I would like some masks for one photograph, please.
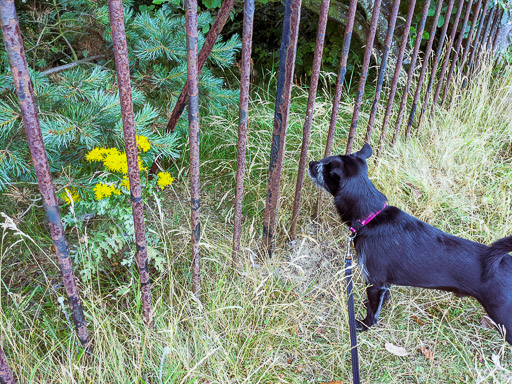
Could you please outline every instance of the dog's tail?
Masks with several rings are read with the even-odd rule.
[[[486,280],[493,276],[499,267],[500,264],[504,257],[510,257],[509,252],[512,252],[512,235],[501,239],[493,243],[486,251],[484,255],[484,263],[483,278]]]

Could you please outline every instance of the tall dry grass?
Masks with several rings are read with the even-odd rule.
[[[20,231],[24,224],[4,219],[0,252],[0,338],[12,369],[21,383],[318,383],[334,380],[350,381],[350,354],[343,274],[343,230],[327,196],[323,198],[320,224],[311,221],[311,213],[319,192],[306,181],[298,238],[289,244],[287,238],[307,93],[302,89],[294,88],[288,133],[274,259],[261,258],[258,253],[265,197],[273,112],[273,78],[267,88],[255,89],[251,103],[243,234],[243,261],[233,269],[231,265],[231,239],[236,158],[236,110],[226,117],[207,117],[202,120],[202,241],[203,299],[199,302],[191,292],[186,155],[176,164],[180,180],[164,201],[157,200],[148,206],[148,226],[164,239],[159,250],[165,256],[165,272],[152,274],[156,329],[149,331],[143,325],[137,278],[130,269],[109,268],[90,283],[81,284],[84,308],[95,348],[91,356],[81,354],[57,299],[62,293],[57,271],[53,266],[47,240]],[[387,195],[389,202],[450,233],[486,243],[512,232],[511,204],[512,75],[509,69],[495,74],[487,67],[473,80],[466,94],[455,87],[453,101],[444,109],[439,108],[407,142],[402,137],[394,147],[387,145],[381,156],[370,163],[370,175],[375,185]],[[373,383],[512,383],[512,348],[505,344],[497,332],[482,326],[483,309],[472,299],[458,299],[445,292],[396,287],[377,327],[359,336],[362,382]],[[331,104],[328,90],[317,101],[309,159],[322,158]],[[344,153],[347,126],[351,119],[352,102],[348,95],[341,107],[334,152]],[[358,271],[355,288],[357,312],[362,316],[365,285]],[[399,357],[386,350],[387,343],[406,348],[408,356]],[[365,127],[367,104],[362,114],[359,130]]]

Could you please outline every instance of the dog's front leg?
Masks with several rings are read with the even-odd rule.
[[[379,315],[383,304],[388,299],[390,295],[388,287],[384,285],[370,285],[366,290],[368,300],[366,301],[367,313],[366,318],[362,321],[358,321],[358,325],[357,329],[360,331],[364,331],[373,325],[377,324]]]

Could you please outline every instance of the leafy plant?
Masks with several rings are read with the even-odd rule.
[[[105,260],[117,255],[121,256],[121,264],[127,265],[133,262],[133,246],[127,247],[134,244],[134,230],[132,212],[130,202],[130,187],[127,175],[128,169],[126,154],[115,147],[111,148],[100,148],[96,147],[87,153],[86,160],[90,165],[91,177],[80,185],[76,184],[70,188],[64,188],[60,196],[70,207],[63,216],[64,223],[75,230],[80,242],[71,245],[70,251],[76,262],[80,267],[81,278],[88,279],[100,268]],[[144,202],[159,195],[162,190],[172,184],[174,179],[169,172],[160,172],[155,179],[150,180],[142,156],[150,151],[152,145],[146,136],[136,136],[139,150],[139,168],[141,172],[142,197]],[[152,245],[156,244],[159,240],[158,234],[150,232],[147,249],[151,260],[155,261],[155,266],[162,266],[162,258]],[[146,156],[146,164],[150,164],[151,158]],[[92,217],[97,220],[91,221]]]

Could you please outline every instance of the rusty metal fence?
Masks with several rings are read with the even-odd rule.
[[[455,15],[451,17],[456,0],[438,0],[434,13],[430,16],[430,0],[424,0],[419,11],[415,0],[410,0],[391,79],[387,103],[380,127],[377,155],[386,143],[394,144],[400,135],[403,117],[410,101],[410,107],[404,134],[406,138],[411,134],[418,105],[422,107],[415,130],[419,130],[430,101],[432,113],[441,95],[441,105],[447,100],[454,72],[463,77],[462,89],[466,88],[479,63],[480,52],[495,52],[503,10],[490,5],[489,0],[460,0],[456,4]],[[41,132],[36,105],[14,4],[14,0],[0,0],[1,27],[39,187],[43,200],[52,238],[77,336],[84,350],[90,349],[90,340],[65,235]],[[224,0],[200,53],[197,46],[197,0],[185,0],[188,77],[167,126],[167,130],[173,131],[184,109],[188,104],[189,126],[191,205],[191,228],[193,292],[199,297],[201,292],[199,138],[198,76],[234,6],[235,0]],[[148,327],[153,327],[153,320],[143,207],[137,152],[128,56],[121,0],[108,0],[119,91],[136,240],[136,263],[139,271],[144,320]],[[285,5],[270,160],[266,206],[263,221],[263,249],[270,255],[274,238],[294,71],[296,49],[300,22],[301,0],[286,0]],[[233,261],[239,259],[243,191],[249,110],[250,66],[255,0],[244,0],[243,41],[242,52],[237,167],[233,237]],[[298,171],[290,232],[292,239],[296,235],[302,189],[312,125],[329,8],[329,0],[321,0],[320,13]],[[358,0],[350,0],[324,155],[331,155],[347,67]],[[357,129],[370,63],[374,52],[373,47],[382,0],[375,0],[357,91],[355,95],[352,120],[348,130],[346,153],[351,153]],[[388,61],[401,0],[394,0],[381,56],[377,57],[378,75],[365,136],[367,143],[377,125],[376,118],[388,69]],[[391,140],[386,137],[408,45],[412,39],[410,35],[414,11],[422,16],[417,24],[413,48],[408,54],[408,69]],[[0,383],[15,383],[14,378],[0,344]],[[424,30],[429,21],[431,26],[426,47],[421,51]],[[446,16],[441,28],[438,24],[443,5],[446,5]],[[416,88],[411,100],[409,92],[416,78]],[[416,75],[418,60],[422,60],[419,76]],[[430,96],[435,82],[436,86],[433,97]],[[428,75],[428,86],[423,90]]]

